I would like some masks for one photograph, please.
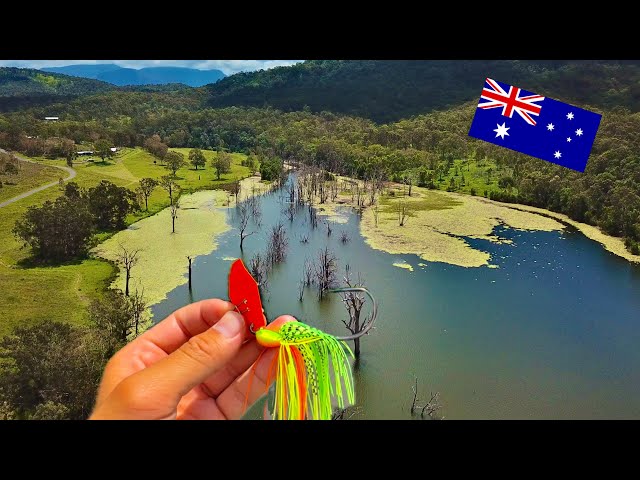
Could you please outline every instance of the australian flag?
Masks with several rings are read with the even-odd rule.
[[[469,133],[473,137],[582,172],[585,168],[601,119],[601,115],[491,79],[487,77]]]

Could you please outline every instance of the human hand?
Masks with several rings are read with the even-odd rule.
[[[95,408],[90,419],[239,419],[245,412],[245,405],[250,406],[265,393],[269,367],[277,349],[269,349],[261,355],[263,348],[252,338],[244,344],[246,329],[242,316],[236,312],[233,303],[217,299],[211,299],[194,303],[181,308],[118,351],[107,364],[99,389]],[[283,316],[290,321],[293,317]]]

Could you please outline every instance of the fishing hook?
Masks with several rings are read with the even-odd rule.
[[[354,334],[346,336],[336,336],[335,339],[342,341],[348,341],[358,339],[367,333],[372,328],[377,316],[377,301],[367,289],[363,287],[344,287],[346,288],[341,288],[326,290],[330,293],[364,292],[370,299],[372,303],[371,316],[363,329]]]

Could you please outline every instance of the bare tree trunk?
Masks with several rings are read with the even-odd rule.
[[[120,251],[118,255],[118,259],[119,263],[121,263],[125,270],[125,296],[129,297],[129,286],[131,275],[131,271],[133,267],[138,262],[138,255],[141,249],[136,249],[130,250],[126,248],[120,243]]]
[[[190,291],[192,288],[192,258],[189,256],[187,256],[188,262],[189,262],[188,273],[188,287]]]
[[[352,334],[356,334],[360,332],[366,323],[366,318],[362,323],[360,317],[365,301],[365,296],[356,292],[346,292],[341,295],[343,303],[347,311],[349,318],[347,321],[343,320],[343,322],[347,328]],[[347,264],[345,268],[344,284],[348,287],[364,287],[364,283],[359,273],[358,278],[354,283],[351,278],[350,266]],[[360,337],[354,340],[354,354],[357,360],[360,353]]]

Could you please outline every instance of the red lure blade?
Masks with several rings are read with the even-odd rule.
[[[230,302],[236,306],[244,318],[248,333],[252,333],[249,329],[253,324],[253,333],[266,325],[266,320],[263,312],[260,295],[257,283],[249,272],[241,259],[236,259],[231,266],[229,276],[229,296]]]

